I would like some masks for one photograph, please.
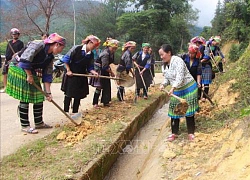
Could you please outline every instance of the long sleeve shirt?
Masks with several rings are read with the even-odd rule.
[[[190,82],[194,80],[194,79],[187,68],[185,63],[180,57],[176,56],[172,56],[170,62],[169,66],[166,66],[165,69],[163,68],[164,81],[161,84],[165,86],[170,85],[173,87],[178,89],[184,86]]]
[[[36,69],[42,69],[42,81],[51,83],[52,82],[53,66],[53,62],[54,56],[52,53],[48,53],[49,47],[51,45],[45,45],[43,41],[40,41],[36,40],[31,42],[27,45],[27,47],[22,54],[20,58],[20,62],[18,64],[19,67],[23,69],[32,70],[30,71],[35,72]]]

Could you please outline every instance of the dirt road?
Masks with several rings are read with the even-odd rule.
[[[19,147],[23,145],[45,136],[51,133],[54,129],[45,129],[39,130],[39,134],[28,134],[21,132],[21,129],[19,119],[17,115],[17,108],[19,101],[15,99],[4,93],[0,93],[0,122],[1,138],[0,143],[1,149],[0,153],[1,158],[5,156],[15,152]],[[44,103],[44,110],[43,117],[45,122],[51,125],[62,124],[71,122],[51,103],[46,101]],[[54,101],[61,107],[63,107],[63,100],[64,96],[62,91],[60,89],[60,83],[52,83],[52,92]],[[92,100],[94,92],[94,88],[90,86],[90,93],[88,97],[82,100],[81,99],[81,104],[80,109],[84,110],[92,108]],[[163,78],[161,73],[156,74],[155,81],[156,84],[161,83]],[[33,120],[32,107],[32,103],[30,106],[29,114],[31,126],[34,126]],[[115,84],[112,80],[112,97],[116,96],[117,89]],[[134,90],[134,86],[126,89]]]

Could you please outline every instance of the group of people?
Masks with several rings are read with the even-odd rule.
[[[159,51],[159,54],[164,63],[162,67],[162,71],[164,76],[164,82],[160,85],[160,89],[164,89],[164,86],[171,85],[171,88],[167,95],[173,94],[185,99],[188,103],[188,107],[187,111],[185,115],[187,128],[188,132],[188,139],[192,141],[195,137],[194,133],[195,131],[195,120],[194,118],[195,112],[199,110],[198,100],[200,99],[205,102],[209,91],[209,86],[212,82],[213,76],[213,71],[212,67],[215,66],[217,67],[219,72],[223,72],[222,62],[225,62],[225,58],[219,47],[219,43],[221,42],[221,38],[218,36],[214,36],[210,38],[207,42],[203,37],[197,36],[190,40],[188,48],[188,53],[183,55],[180,57],[173,55],[173,51],[171,46],[166,44],[162,45]],[[180,119],[182,116],[175,113],[174,110],[178,103],[179,103],[177,99],[173,97],[170,98],[169,110],[168,114],[171,119],[171,127],[172,133],[168,137],[168,141],[173,141],[178,137]],[[201,89],[204,88],[203,94],[201,98]],[[214,59],[220,59],[219,63]],[[216,58],[217,55],[220,58]]]
[[[79,108],[81,99],[85,98],[89,93],[89,85],[96,88],[93,98],[93,108],[99,108],[99,98],[101,94],[101,103],[106,107],[110,107],[111,97],[111,83],[110,78],[100,78],[100,76],[113,77],[121,78],[125,74],[127,77],[130,71],[136,80],[136,95],[140,97],[140,89],[143,89],[143,95],[144,99],[148,98],[147,92],[153,77],[148,77],[151,66],[151,57],[149,53],[150,43],[142,43],[142,50],[132,56],[132,52],[136,49],[136,43],[132,41],[126,42],[123,47],[123,53],[115,73],[109,65],[114,62],[115,53],[119,45],[119,41],[108,37],[103,44],[104,48],[100,50],[101,41],[97,36],[91,35],[82,40],[82,44],[74,46],[59,60],[64,63],[64,71],[61,88],[64,93],[64,111],[70,114],[73,118],[79,114]],[[64,37],[56,33],[49,34],[42,34],[41,40],[35,40],[28,43],[25,47],[22,41],[18,40],[20,32],[17,28],[12,28],[11,35],[16,38],[8,42],[6,53],[5,69],[2,74],[6,74],[6,83],[4,83],[4,92],[20,101],[18,108],[18,113],[21,123],[22,131],[32,134],[38,133],[37,129],[48,128],[53,128],[43,121],[43,108],[44,94],[40,92],[39,88],[41,88],[40,79],[44,85],[43,90],[46,94],[46,99],[51,102],[52,96],[50,85],[53,79],[53,65],[54,55],[61,53],[65,47],[66,41]],[[35,126],[34,128],[31,127],[28,115],[29,107],[29,103],[33,103],[33,110]],[[118,89],[117,96],[120,101],[124,101],[124,88],[117,83]],[[83,75],[88,75],[89,73],[93,75],[90,79]],[[70,107],[71,101],[73,101],[72,112],[70,112]]]
[[[137,45],[135,41],[128,41],[123,45],[120,60],[115,73],[110,66],[114,62],[115,54],[119,45],[119,41],[108,37],[103,44],[104,49],[100,50],[101,41],[97,36],[91,35],[82,40],[82,44],[74,46],[65,54],[61,60],[64,64],[65,69],[62,80],[61,89],[64,93],[64,111],[73,117],[79,113],[80,101],[89,94],[89,85],[96,88],[93,97],[93,108],[99,108],[99,100],[100,96],[104,107],[109,107],[111,100],[111,78],[101,78],[100,76],[123,78],[130,74],[134,77],[135,85],[135,95],[144,99],[148,99],[148,89],[152,83],[154,76],[154,65],[155,61],[153,56],[151,47],[149,43],[142,43],[141,50],[133,54]],[[43,107],[44,95],[33,85],[35,84],[41,87],[40,78],[44,85],[43,90],[46,94],[46,100],[52,101],[52,93],[50,87],[52,82],[53,64],[54,55],[62,52],[65,46],[66,41],[64,37],[56,33],[48,35],[40,41],[36,40],[31,42],[24,48],[24,44],[18,38],[20,34],[18,29],[14,28],[10,31],[14,39],[9,42],[6,53],[6,64],[3,74],[8,74],[6,90],[5,88],[6,93],[20,101],[18,108],[22,131],[32,134],[38,133],[37,129],[53,127],[43,122]],[[209,89],[209,85],[212,81],[212,66],[216,65],[214,61],[215,57],[219,55],[224,62],[225,58],[218,46],[221,40],[219,36],[212,37],[206,42],[204,38],[198,36],[191,39],[188,49],[188,53],[179,57],[174,55],[171,45],[167,44],[163,44],[158,51],[160,57],[163,61],[163,68],[164,82],[159,86],[162,91],[167,85],[171,85],[171,89],[168,93],[169,97],[173,94],[185,99],[189,105],[185,116],[188,130],[188,140],[194,140],[195,124],[194,114],[199,108],[198,101],[200,98],[204,101],[207,96],[201,96],[200,90],[203,86],[205,94],[208,94]],[[171,125],[172,133],[168,138],[169,142],[175,140],[178,135],[180,119],[182,116],[175,113],[174,109],[178,102],[175,98],[171,97],[168,114],[171,118]],[[119,101],[124,101],[124,97],[125,87],[117,82],[117,97]],[[29,103],[33,103],[33,109],[35,128],[31,128],[28,115],[29,107]],[[14,63],[9,60],[13,58],[18,59],[18,63]],[[72,113],[70,111],[70,104],[73,99]],[[92,74],[91,79],[83,75]],[[218,70],[223,71],[221,63]],[[19,52],[16,56],[15,52]]]

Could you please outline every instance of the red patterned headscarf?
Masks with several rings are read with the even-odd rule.
[[[188,49],[189,52],[192,53],[197,53],[199,51],[199,47],[195,44],[190,43]]]
[[[90,41],[95,44],[96,48],[97,47],[99,46],[101,41],[98,37],[93,35],[90,35],[88,36],[83,40],[82,41],[83,44],[87,44],[88,41]]]

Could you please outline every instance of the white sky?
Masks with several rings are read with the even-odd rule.
[[[198,9],[200,11],[198,15],[199,17],[199,21],[198,19],[197,25],[202,27],[205,26],[211,26],[211,25],[210,21],[214,18],[216,6],[217,6],[218,0],[194,0],[194,1],[190,3],[193,5],[193,9]]]

